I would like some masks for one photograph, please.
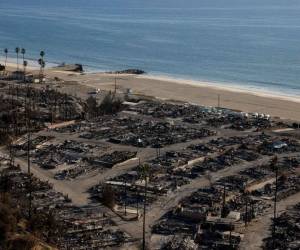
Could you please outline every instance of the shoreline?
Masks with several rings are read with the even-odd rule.
[[[25,59],[28,63],[27,70],[39,70],[40,68],[39,64],[38,64],[37,60],[34,60],[30,58],[26,58],[25,56]],[[8,66],[9,70],[12,70],[12,68],[17,68],[17,62],[16,64],[17,59],[15,58],[8,57],[7,60],[7,68]],[[19,57],[19,68],[22,69],[23,69],[23,59],[21,54]],[[46,64],[46,69],[48,69],[52,67],[56,66],[56,64],[49,62],[47,66]],[[4,61],[6,59],[2,56],[0,56],[0,64],[4,65]],[[49,64],[50,66],[50,67],[48,66]]]
[[[119,75],[100,73],[72,74],[72,73],[48,71],[49,76],[56,76],[66,81],[73,81],[82,86],[82,91],[87,87],[91,89],[97,89],[110,91],[114,91],[115,86],[114,81],[117,77],[117,91],[123,92],[130,88],[132,94],[153,97],[167,101],[177,101],[206,106],[210,106],[214,107],[218,106],[220,101],[220,107],[252,113],[254,112],[268,114],[274,117],[279,117],[283,119],[295,120],[300,121],[299,98],[275,95],[270,93],[245,91],[234,87],[228,88],[216,86],[212,86],[204,82],[200,83],[188,82],[176,79],[175,80],[158,77],[152,77],[148,75]]]
[[[261,88],[253,85],[242,82],[231,82],[207,80],[189,78],[188,76],[184,77],[168,74],[158,74],[149,72],[151,73],[147,73],[139,75],[131,75],[137,78],[144,79],[155,80],[167,82],[172,82],[185,85],[196,86],[211,88],[218,90],[225,90],[234,92],[239,93],[247,93],[264,97],[269,97],[292,101],[300,103],[300,94],[292,94],[278,90],[273,91],[265,88]],[[101,74],[106,75],[106,72],[98,71],[84,71],[83,74]],[[125,75],[127,74],[119,74],[119,76]],[[258,90],[254,90],[255,87]]]
[[[48,78],[58,77],[65,81],[72,81],[77,82],[80,87],[73,90],[78,93],[86,93],[86,88],[114,91],[114,80],[117,76],[117,89],[131,89],[133,94],[155,97],[162,100],[171,100],[206,106],[218,107],[218,98],[220,95],[220,107],[249,112],[254,112],[268,114],[274,117],[279,117],[283,119],[295,120],[300,121],[300,110],[299,105],[300,101],[300,97],[259,90],[255,91],[246,89],[242,87],[237,86],[233,83],[230,85],[205,81],[188,80],[177,78],[147,74],[143,75],[114,74],[110,74],[103,72],[80,73],[65,71],[59,71],[50,67],[46,67],[45,72]],[[38,69],[38,67],[33,67],[33,71]],[[15,64],[10,63],[10,65],[15,67]]]
[[[281,100],[293,101],[294,102],[300,103],[300,95],[296,95],[280,94],[280,93],[276,91],[260,90],[255,91],[250,88],[238,86],[238,83],[226,83],[210,81],[200,80],[188,79],[172,77],[172,76],[157,75],[145,74],[146,75],[136,76],[136,78],[152,80],[156,80],[166,82],[173,82],[179,84],[209,88],[217,90],[222,90],[239,93],[243,93],[255,95],[262,97],[277,98]]]
[[[187,85],[196,87],[200,87],[211,88],[211,89],[228,91],[237,93],[241,93],[250,94],[262,97],[272,98],[276,98],[281,100],[285,100],[300,103],[300,95],[293,95],[285,93],[282,93],[278,91],[273,91],[264,89],[260,89],[255,91],[250,87],[251,85],[247,88],[247,86],[239,86],[244,83],[236,83],[201,80],[188,78],[182,78],[169,75],[159,75],[155,74],[147,73],[141,75],[125,74],[117,74],[98,71],[91,71],[93,72],[84,71],[83,74],[86,75],[92,75],[115,76],[134,77],[137,79],[149,80],[153,80],[165,82],[170,82],[183,85]],[[62,72],[64,71],[54,70],[57,72]],[[77,73],[75,72],[67,72],[64,73]]]
[[[300,103],[300,95],[292,95],[287,93],[283,93],[279,91],[274,91],[263,89],[253,90],[254,86],[251,89],[251,85],[246,86],[242,86],[243,83],[226,82],[216,81],[203,80],[188,78],[174,76],[166,74],[157,74],[147,73],[140,75],[128,75],[134,77],[138,79],[151,80],[155,80],[165,82],[171,82],[179,84],[192,86],[199,87],[211,88],[211,89],[228,91],[238,93],[252,94],[257,96],[269,98],[276,98],[281,100],[285,100]],[[67,71],[63,71],[53,68],[60,64],[55,64],[50,62],[45,69],[46,71],[59,72],[57,73],[81,74],[77,72]],[[116,75],[121,76],[126,76],[127,74],[112,74],[100,71],[84,71],[83,74],[88,75],[107,75],[112,76]],[[31,59],[26,59],[29,63],[26,70],[33,70],[31,71],[39,70],[39,66],[38,63]],[[8,68],[12,68],[17,67],[16,63],[11,61],[17,60],[13,58],[8,58],[7,65]],[[22,70],[23,67],[22,62],[22,58],[19,58],[19,66]],[[0,57],[1,63],[2,64],[3,57]]]

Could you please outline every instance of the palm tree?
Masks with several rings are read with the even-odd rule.
[[[41,51],[40,54],[42,61],[44,59],[45,53],[44,51]]]
[[[5,69],[4,73],[6,70],[7,61],[8,55],[8,49],[6,48],[4,49],[5,57],[5,66],[4,64],[5,68]]]
[[[21,51],[23,62],[23,67],[24,65],[25,57],[26,51],[23,47],[21,50]]]
[[[17,72],[19,69],[19,55],[20,49],[21,48],[17,47],[16,46],[15,51],[17,55]]]
[[[40,66],[40,73],[39,74],[40,82],[42,82],[43,75],[43,71],[45,67],[45,62],[41,57],[38,61],[38,63]]]
[[[42,71],[42,75],[43,73],[43,68],[45,67],[45,63],[44,59],[45,53],[44,51],[40,51],[40,54],[42,61],[41,67]]]

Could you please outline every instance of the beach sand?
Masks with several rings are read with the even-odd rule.
[[[117,90],[131,89],[133,93],[149,96],[153,96],[165,100],[174,100],[209,106],[218,106],[218,96],[220,96],[220,106],[226,108],[238,110],[246,112],[255,112],[268,114],[285,119],[297,120],[300,121],[300,98],[274,94],[260,91],[256,92],[241,89],[234,87],[226,87],[213,83],[179,80],[155,77],[150,76],[118,75],[99,73],[75,74],[55,71],[48,71],[48,75],[55,76],[68,81],[75,81],[83,85],[97,89],[114,90],[114,78],[117,77]]]
[[[148,96],[156,97],[163,100],[173,100],[186,102],[208,106],[218,106],[218,97],[220,97],[220,107],[228,108],[246,112],[255,112],[269,114],[272,116],[279,117],[283,119],[287,119],[300,121],[300,97],[295,96],[293,97],[260,91],[252,91],[228,85],[225,86],[221,84],[200,81],[182,80],[146,75],[137,76],[135,75],[120,75],[101,73],[87,73],[83,74],[68,72],[63,72],[51,69],[45,69],[46,77],[58,77],[66,81],[76,82],[83,87],[77,91],[87,91],[87,87],[91,89],[114,90],[115,76],[117,79],[117,91],[123,91],[126,89],[131,89],[132,93]],[[35,68],[37,73],[39,68]],[[30,70],[34,70],[34,66]],[[9,66],[13,66],[11,63]]]

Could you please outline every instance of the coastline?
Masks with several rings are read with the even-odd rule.
[[[261,89],[254,91],[251,87],[247,88],[246,86],[242,86],[237,83],[226,83],[213,81],[197,80],[191,79],[177,78],[170,76],[158,75],[144,74],[146,75],[137,76],[137,78],[144,79],[155,80],[169,82],[173,82],[179,84],[211,88],[217,90],[222,90],[234,92],[239,93],[246,93],[256,95],[262,97],[278,98],[278,99],[296,102],[300,103],[300,95],[289,95],[285,93],[281,93],[278,91],[273,91]]]
[[[202,87],[211,88],[216,90],[222,90],[234,92],[239,93],[246,93],[256,95],[262,97],[278,98],[278,99],[296,102],[300,103],[300,95],[292,95],[278,91],[273,91],[261,88],[255,91],[251,85],[242,86],[243,83],[225,82],[215,81],[201,80],[189,78],[180,77],[169,75],[146,73],[141,75],[128,75],[133,76],[138,79],[151,80],[155,80],[165,82],[171,82],[179,84]],[[77,72],[63,71],[53,68],[59,65],[49,62],[44,70],[51,71],[61,73],[66,73],[81,74]],[[39,66],[37,62],[31,59],[24,58],[28,61],[27,69],[33,71],[39,70]],[[88,70],[83,72],[86,75],[108,75],[113,76],[114,74],[94,70],[89,72]],[[13,58],[8,58],[7,66],[10,70],[17,67],[16,63],[11,61],[17,61]],[[22,58],[19,58],[19,67],[22,68]],[[115,74],[121,76],[125,76],[126,74]],[[0,57],[1,63],[2,62],[4,58]]]
[[[17,70],[17,63],[13,63],[9,61],[7,61],[7,67],[9,71],[12,71]],[[33,65],[28,65],[26,68],[26,69],[31,71],[38,70],[39,68],[37,63],[36,65],[32,66]],[[23,70],[23,64],[22,59],[19,59],[19,69],[22,70]],[[1,60],[1,64],[3,64],[4,66],[4,64]]]
[[[38,60],[34,60],[31,58],[26,58],[25,56],[25,60],[28,62],[28,66],[26,68],[29,70],[39,70],[40,67],[37,61]],[[17,62],[16,64],[17,59],[15,58],[8,57],[7,60],[7,66],[9,70],[16,70],[17,66]],[[19,68],[22,69],[23,69],[23,59],[21,55],[19,57]],[[46,66],[47,69],[52,67],[56,66],[56,64],[52,63],[48,63]],[[0,56],[0,64],[4,65],[4,61],[6,59],[2,56]],[[50,64],[50,67],[49,66]]]
[[[184,102],[206,106],[218,106],[218,97],[220,97],[220,106],[226,108],[248,112],[254,112],[268,114],[274,117],[279,117],[283,119],[295,120],[300,121],[300,111],[299,106],[300,98],[293,97],[258,91],[251,91],[245,90],[231,86],[211,86],[211,84],[204,82],[197,82],[157,77],[153,77],[149,75],[121,75],[101,73],[88,73],[82,74],[61,72],[48,70],[48,75],[53,77],[56,76],[66,81],[71,81],[76,82],[84,88],[107,90],[114,91],[115,83],[114,85],[115,77],[117,78],[117,91],[122,91],[129,89],[136,95],[155,97],[162,100],[170,100]]]
[[[233,83],[229,85],[225,84],[205,81],[188,80],[166,76],[150,75],[151,74],[139,75],[113,74],[109,74],[102,72],[93,72],[87,73],[65,72],[56,70],[46,67],[45,72],[49,78],[58,77],[65,81],[72,81],[77,82],[80,87],[75,91],[86,92],[86,88],[109,90],[114,91],[114,78],[117,77],[117,87],[118,91],[127,89],[131,89],[132,93],[140,95],[151,96],[163,100],[171,100],[185,102],[207,106],[218,106],[218,97],[220,97],[220,106],[226,108],[248,112],[255,112],[269,114],[272,116],[287,119],[300,121],[300,110],[299,105],[300,101],[300,97],[259,90],[253,91]],[[35,71],[39,67],[28,67],[28,70]],[[15,67],[15,64],[9,62],[9,67]]]

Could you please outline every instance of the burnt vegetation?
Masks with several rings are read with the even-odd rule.
[[[108,92],[103,98],[101,102],[98,104],[97,100],[95,97],[91,96],[87,99],[84,106],[84,110],[86,114],[87,114],[89,119],[97,118],[97,117],[105,115],[110,115],[115,114],[122,110],[123,107],[121,99],[117,98],[115,95],[110,92]]]

